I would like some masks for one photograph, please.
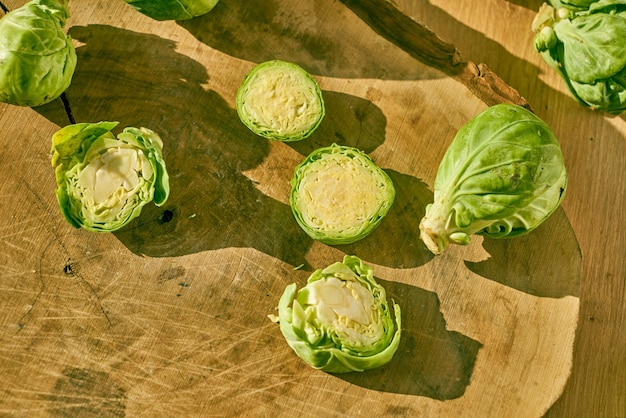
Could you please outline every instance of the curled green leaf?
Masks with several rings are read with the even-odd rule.
[[[535,33],[534,46],[546,62],[560,75],[574,99],[584,106],[614,114],[619,114],[626,110],[626,86],[624,82],[626,67],[626,2],[622,0],[550,0],[550,4],[544,3],[533,21],[532,29]]]

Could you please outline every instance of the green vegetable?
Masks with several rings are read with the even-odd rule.
[[[124,1],[143,14],[154,19],[159,21],[174,20],[186,20],[206,14],[213,9],[219,0],[124,0]]]
[[[265,138],[286,142],[302,140],[307,137],[317,128],[324,116],[325,110],[322,93],[316,81],[302,68],[295,64],[277,60],[260,63],[254,67],[245,77],[237,92],[236,105],[238,114],[242,122],[253,132]]]
[[[568,1],[550,0],[550,4],[544,3],[533,21],[532,29],[535,33],[534,46],[548,64],[558,72],[572,95],[583,106],[613,114],[619,114],[626,110],[626,2],[622,0],[572,0]]]
[[[76,53],[70,37],[64,34],[63,27],[68,17],[67,0],[33,0],[8,13],[0,19],[0,101],[14,105],[35,107],[49,102],[59,97],[70,86],[77,60]]]
[[[470,243],[470,235],[477,234],[495,238],[514,237],[527,233],[537,227],[559,206],[564,196],[567,180],[566,170],[560,146],[552,130],[541,120],[531,112],[521,107],[507,104],[499,104],[486,109],[460,129],[443,157],[437,173],[434,185],[434,202],[427,206],[425,215],[420,224],[421,238],[432,253],[439,254],[451,243],[464,245]]]
[[[355,148],[333,144],[329,147],[319,148],[306,157],[296,168],[291,183],[290,205],[296,220],[301,227],[311,238],[330,245],[353,243],[365,237],[375,229],[386,215],[391,207],[395,197],[395,188],[389,176],[373,162],[369,156]]]
[[[162,153],[162,139],[150,129],[127,127],[115,138],[110,131],[119,123],[115,122],[101,122],[96,124],[84,123],[69,125],[56,132],[52,139],[52,166],[56,168],[56,179],[58,186],[56,193],[62,214],[71,225],[96,232],[108,232],[118,230],[139,215],[143,206],[152,200],[158,206],[164,204],[169,194],[169,179]]]
[[[385,365],[391,360],[398,348],[401,336],[401,312],[398,304],[393,304],[396,328],[392,319],[384,288],[375,281],[372,268],[366,265],[357,256],[345,256],[343,262],[337,262],[321,270],[316,270],[309,278],[306,286],[297,291],[295,282],[286,287],[278,306],[280,329],[287,342],[297,355],[312,367],[332,373],[339,373],[368,370]]]

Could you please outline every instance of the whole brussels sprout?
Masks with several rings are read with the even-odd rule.
[[[322,93],[316,81],[301,67],[293,63],[276,60],[261,63],[254,67],[245,77],[237,93],[236,103],[238,115],[243,123],[253,132],[266,138],[285,142],[302,140],[310,135],[320,124],[325,114],[325,108]]]
[[[307,156],[295,169],[294,175],[291,181],[290,205],[296,221],[311,238],[330,245],[349,244],[364,238],[376,228],[391,208],[395,197],[395,188],[389,176],[373,162],[369,156],[355,148],[334,144],[328,147],[319,148]]]
[[[174,20],[186,20],[206,14],[213,9],[219,0],[123,0],[135,9],[145,15],[159,21]]]
[[[77,59],[76,53],[70,37],[64,34],[63,27],[68,17],[67,0],[33,0],[10,12],[0,19],[0,101],[14,105],[34,107],[47,103],[57,98],[69,87],[75,70]]]
[[[307,285],[296,292],[296,283],[287,286],[280,299],[278,308],[280,329],[288,344],[301,359],[314,368],[333,373],[342,373],[354,371],[362,371],[383,366],[392,359],[398,348],[401,336],[401,311],[398,304],[393,304],[396,327],[394,324],[386,297],[385,289],[374,280],[373,269],[362,262],[358,257],[345,255],[343,262],[334,263],[322,270],[316,270],[308,279]]]
[[[622,0],[550,0],[550,4],[544,3],[533,21],[532,29],[535,33],[534,46],[548,64],[558,72],[572,95],[583,106],[613,114],[619,114],[626,110],[626,3]]]
[[[560,205],[566,190],[567,176],[560,145],[551,129],[533,113],[521,107],[507,104],[499,104],[486,109],[461,128],[446,152],[439,166],[434,185],[434,202],[427,206],[425,215],[420,224],[420,236],[430,251],[439,255],[450,243],[466,245],[470,242],[470,235],[477,234],[495,238],[513,237],[528,233],[542,223]]]
[[[164,204],[169,195],[169,179],[162,153],[162,139],[150,129],[127,127],[115,138],[110,131],[119,123],[115,122],[69,124],[55,133],[52,139],[52,166],[56,168],[56,179],[58,186],[56,193],[62,214],[71,225],[95,232],[111,232],[123,227],[140,214],[142,207],[152,200],[158,206]]]

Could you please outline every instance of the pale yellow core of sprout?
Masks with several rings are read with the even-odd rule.
[[[313,80],[300,73],[274,66],[266,69],[259,70],[254,79],[250,81],[245,99],[244,110],[257,126],[267,128],[281,135],[289,135],[308,131],[315,126],[322,111],[321,101],[317,94],[317,87]]]
[[[315,308],[318,322],[323,326],[332,328],[352,345],[371,346],[384,337],[384,329],[379,317],[379,313],[373,296],[370,291],[356,281],[349,280],[345,281],[333,276],[309,283],[306,288],[309,290],[307,304]]]
[[[306,224],[328,231],[359,231],[379,212],[381,203],[385,200],[385,190],[379,177],[364,165],[360,160],[341,154],[325,154],[318,160],[311,162],[307,168],[307,173],[300,182],[299,189],[299,198],[296,204],[297,209]]]
[[[146,179],[150,179],[153,174],[153,170],[149,162],[143,153],[131,148],[121,148],[109,148],[98,157],[90,160],[88,164],[81,172],[78,179],[78,185],[82,191],[84,207],[90,211],[84,215],[95,214],[98,221],[109,220],[114,220],[122,210],[127,201],[140,187]]]

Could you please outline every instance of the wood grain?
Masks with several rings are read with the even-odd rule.
[[[78,67],[67,97],[77,122],[119,121],[121,126],[146,126],[162,134],[172,188],[171,198],[162,209],[149,205],[130,226],[113,234],[95,234],[71,228],[60,216],[54,194],[54,176],[49,160],[50,136],[69,120],[60,100],[35,109],[0,105],[0,173],[2,264],[0,303],[0,413],[18,416],[457,416],[486,417],[566,414],[579,406],[590,415],[619,411],[618,385],[600,386],[604,377],[591,372],[587,363],[609,367],[594,352],[606,351],[620,335],[615,327],[623,313],[619,283],[620,252],[619,213],[613,203],[624,174],[614,169],[623,150],[624,122],[576,109],[556,87],[546,93],[531,82],[514,84],[521,72],[508,72],[496,57],[514,58],[488,41],[489,50],[474,58],[462,35],[477,35],[457,18],[479,24],[478,15],[443,1],[438,7],[426,2],[223,1],[210,14],[185,22],[154,22],[121,2],[72,0],[67,29],[77,47]],[[469,247],[456,247],[435,259],[418,240],[418,223],[432,197],[432,184],[441,156],[459,128],[487,106],[502,100],[528,106],[554,126],[563,143],[571,176],[566,203],[544,224],[530,235],[506,242],[475,238]],[[375,267],[376,276],[403,308],[403,339],[397,356],[387,367],[361,374],[331,375],[310,369],[289,350],[277,326],[268,319],[286,285],[305,282],[311,272],[341,259],[344,254],[356,254]],[[310,240],[295,224],[288,203],[289,182],[296,164],[315,148],[335,142],[360,147],[389,173],[397,189],[396,203],[379,228],[366,239],[348,246],[331,247]],[[254,64],[271,58],[298,62],[320,82],[328,112],[318,130],[307,140],[290,144],[269,142],[253,135],[237,119],[234,100],[238,84]],[[503,13],[514,13],[517,26],[530,17],[530,10],[503,0],[492,0],[489,17],[504,22]],[[598,384],[589,408],[578,398],[586,378]],[[614,347],[608,357],[619,365],[619,350]],[[573,115],[583,122],[582,128],[567,123]],[[492,36],[503,31],[496,26],[483,29]],[[25,2],[14,0],[5,4],[14,9]],[[598,341],[592,336],[599,326],[603,331]],[[388,30],[398,18],[400,31]],[[514,41],[508,31],[502,46]],[[610,171],[614,182],[601,182]],[[601,295],[611,301],[605,309]],[[558,86],[555,78],[543,83]]]

